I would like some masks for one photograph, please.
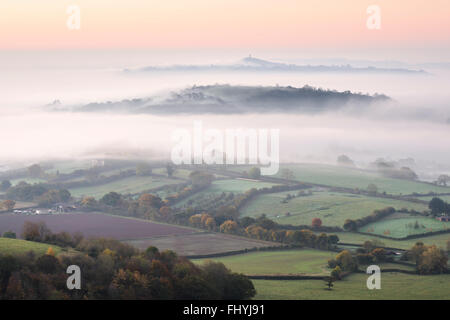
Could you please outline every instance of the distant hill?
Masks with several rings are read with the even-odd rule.
[[[318,72],[329,73],[370,73],[413,74],[427,74],[427,72],[423,70],[416,70],[404,68],[384,68],[372,66],[356,67],[349,64],[339,65],[304,65],[290,64],[265,60],[248,56],[233,64],[192,65],[151,66],[147,66],[142,68],[132,69],[125,69],[124,72],[133,72],[178,71],[200,71],[246,71],[255,72],[259,71],[270,72],[297,72],[314,73]]]
[[[325,90],[306,86],[299,88],[289,86],[285,87],[273,86],[243,86],[221,85],[209,85],[207,86],[195,86],[172,93],[165,97],[153,97],[138,99],[92,103],[74,108],[75,111],[94,112],[116,112],[162,114],[193,114],[212,113],[216,114],[261,113],[316,113],[343,108],[347,106],[355,106],[359,108],[365,108],[373,104],[391,101],[389,97],[377,94],[373,95],[354,93],[348,91],[340,92],[332,90]]]

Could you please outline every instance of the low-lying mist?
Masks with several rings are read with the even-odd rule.
[[[202,121],[204,129],[269,128],[280,128],[280,161],[293,162],[318,162],[335,163],[337,155],[346,154],[362,166],[380,157],[395,159],[413,157],[423,170],[439,164],[445,166],[450,160],[450,94],[447,87],[450,77],[448,71],[433,70],[427,75],[397,75],[369,74],[346,75],[342,74],[248,73],[177,73],[125,74],[119,70],[125,65],[107,65],[83,67],[15,66],[4,67],[7,63],[2,61],[3,72],[0,76],[0,84],[3,89],[0,95],[0,106],[2,151],[0,155],[0,164],[27,163],[49,159],[59,159],[93,157],[126,157],[156,159],[168,159],[172,145],[171,136],[174,130],[184,128],[192,131],[194,121]],[[161,115],[106,112],[51,112],[48,104],[56,100],[58,105],[66,106],[149,97],[155,95],[164,95],[197,85],[213,85],[217,83],[235,85],[258,86],[289,86],[301,88],[306,85],[324,89],[388,95],[395,102],[370,106],[351,105],[336,110],[332,108],[316,114],[304,113],[280,113],[264,114],[257,112],[242,114],[171,114]]]

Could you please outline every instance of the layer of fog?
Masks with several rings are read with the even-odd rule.
[[[117,63],[71,61],[60,61],[54,65],[49,57],[42,63],[9,63],[2,58],[0,78],[0,115],[2,122],[0,129],[2,150],[0,154],[1,164],[16,162],[28,163],[50,158],[63,158],[121,156],[156,158],[168,158],[173,143],[170,138],[173,131],[180,128],[192,130],[193,120],[201,120],[205,128],[280,128],[280,156],[282,161],[334,163],[337,156],[345,153],[362,166],[379,157],[394,159],[413,157],[420,166],[420,173],[430,168],[434,170],[449,171],[446,165],[450,160],[450,125],[446,122],[450,117],[450,94],[448,87],[450,76],[449,71],[434,70],[431,76],[374,75],[276,74],[263,75],[247,74],[179,74],[125,75],[119,71],[130,62],[125,60]],[[195,85],[207,85],[216,83],[226,83],[240,85],[273,85],[301,87],[307,84],[316,87],[373,94],[382,92],[396,100],[395,105],[379,106],[363,113],[339,111],[316,115],[267,115],[251,114],[242,116],[228,115],[165,116],[82,113],[51,113],[41,107],[56,100],[66,105],[140,98],[157,94],[161,94]]]

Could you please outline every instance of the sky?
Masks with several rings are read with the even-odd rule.
[[[260,48],[350,48],[354,49],[389,48],[439,48],[447,53],[450,46],[450,1],[446,0],[338,0],[303,1],[299,0],[183,0],[157,1],[129,0],[125,1],[109,0],[42,0],[38,1],[20,0],[1,0],[0,5],[0,48],[4,50],[28,49],[156,48],[239,48],[243,47]],[[369,30],[366,25],[369,15],[366,11],[370,5],[378,5],[381,10],[381,30]],[[70,4],[80,7],[80,30],[70,30],[66,25],[69,15],[66,11]]]

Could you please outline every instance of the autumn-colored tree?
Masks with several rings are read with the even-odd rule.
[[[111,289],[115,298],[120,299],[126,300],[135,299],[142,299],[144,300],[151,299],[151,297],[148,278],[144,275],[140,274],[138,271],[132,272],[129,270],[119,269],[115,275],[112,281],[111,285]]]
[[[319,218],[313,218],[312,223],[312,227],[317,228],[321,226],[322,224],[322,220]]]
[[[216,223],[214,219],[215,218],[209,217],[205,222],[205,227],[209,230],[211,231],[215,229],[216,227]]]
[[[412,259],[414,261],[418,264],[421,256],[422,254],[427,248],[423,243],[424,242],[417,242],[411,249],[409,252]]]
[[[205,226],[206,220],[212,217],[210,215],[206,213],[202,213],[201,216],[201,225],[204,226]]]
[[[341,279],[341,275],[342,271],[340,267],[338,266],[337,266],[331,271],[330,276],[335,280],[339,280]]]
[[[338,265],[342,270],[347,271],[353,271],[357,269],[357,264],[355,260],[352,256],[351,253],[347,250],[343,250],[335,258]]]
[[[201,219],[202,215],[200,214],[194,214],[196,215],[192,215],[189,219],[189,222],[192,226],[199,227],[201,226]]]
[[[159,211],[159,209],[162,205],[162,201],[160,197],[150,194],[146,193],[140,196],[138,202],[139,202],[139,206],[144,209],[153,208],[157,208]]]
[[[30,221],[25,221],[24,224],[23,229],[22,238],[26,240],[41,242],[45,240],[51,233],[50,229],[48,228],[44,222],[40,222],[34,223]]]
[[[386,251],[382,248],[375,248],[373,251],[372,249],[371,256],[372,254],[375,258],[377,262],[382,262],[386,260]]]
[[[52,247],[49,247],[46,252],[47,255],[55,256],[55,253]]]
[[[15,207],[16,203],[14,200],[4,200],[1,204],[2,207],[5,208],[6,211],[10,211],[11,210]]]
[[[265,239],[268,232],[267,230],[258,225],[251,225],[245,229],[246,234],[247,234],[251,237],[257,239],[261,239],[259,240]]]
[[[171,212],[171,211],[170,207],[166,206],[162,206],[159,210],[159,212],[161,216],[163,219],[167,219],[169,216]]]
[[[444,250],[437,248],[435,244],[431,246],[427,247],[425,251],[421,255],[418,262],[417,269],[420,274],[439,274],[447,272],[447,264],[448,258]]]
[[[233,234],[237,233],[238,229],[238,226],[236,222],[231,220],[227,220],[221,225],[220,226],[220,232],[231,234]]]
[[[295,232],[293,230],[289,230],[285,232],[285,238],[288,243],[290,243],[294,242],[294,236]]]
[[[93,197],[84,197],[81,202],[81,206],[85,209],[92,210],[96,208],[98,204],[97,200]]]

